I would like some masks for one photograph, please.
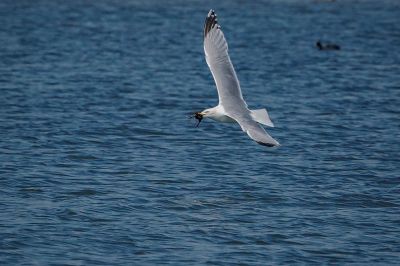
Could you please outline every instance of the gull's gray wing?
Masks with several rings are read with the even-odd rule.
[[[280,146],[279,142],[272,138],[265,130],[262,126],[252,119],[250,115],[232,115],[232,118],[236,120],[238,122],[244,132],[245,131],[248,135],[248,136],[259,144],[270,147],[276,146]]]
[[[219,98],[219,102],[227,112],[230,106],[241,106],[247,109],[247,105],[243,99],[239,82],[228,53],[228,46],[225,38],[220,26],[217,21],[217,17],[214,11],[210,10],[205,20],[204,29],[204,48],[206,60],[214,78],[217,87]]]

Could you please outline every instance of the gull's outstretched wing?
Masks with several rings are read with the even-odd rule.
[[[259,144],[270,147],[276,146],[280,146],[279,142],[274,139],[266,132],[264,128],[250,117],[244,116],[239,116],[235,118],[234,118],[239,124],[242,128],[242,130],[246,132],[250,138],[257,142]]]
[[[218,92],[220,104],[226,109],[233,105],[239,105],[247,108],[247,105],[243,99],[239,82],[229,56],[228,53],[228,46],[223,33],[217,21],[217,17],[214,11],[210,10],[205,20],[204,29],[204,48],[206,60],[214,78]]]

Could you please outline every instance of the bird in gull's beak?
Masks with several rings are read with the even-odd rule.
[[[195,113],[194,114],[194,118],[198,120],[198,122],[196,126],[197,127],[198,127],[203,118],[203,114],[201,112],[197,112]]]

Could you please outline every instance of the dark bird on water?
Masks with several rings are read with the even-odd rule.
[[[316,47],[320,50],[339,50],[341,49],[339,45],[330,43],[324,44],[321,43],[321,41],[317,41],[316,43]]]

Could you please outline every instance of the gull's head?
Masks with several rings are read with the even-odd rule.
[[[213,108],[208,108],[210,109],[206,109],[200,112],[196,113],[197,114],[203,117],[208,117],[212,115],[213,113]]]
[[[208,109],[206,109],[200,112],[195,112],[192,117],[193,117],[198,120],[198,122],[196,126],[197,127],[198,127],[203,118],[206,117],[210,116],[212,114],[212,110],[211,110],[212,108]]]

